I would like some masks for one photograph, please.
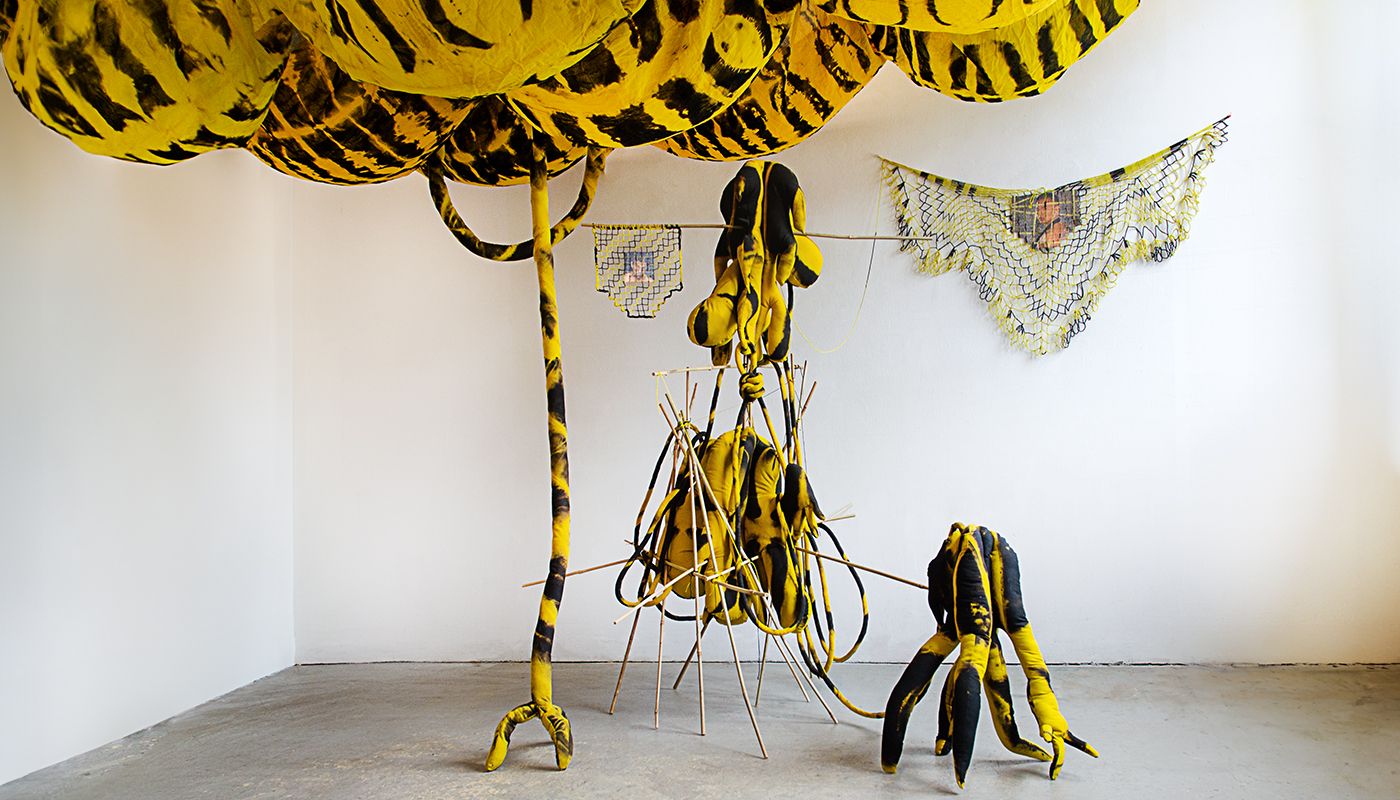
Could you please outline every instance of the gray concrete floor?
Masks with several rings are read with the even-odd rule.
[[[142,732],[0,787],[0,800],[169,800],[189,798],[333,798],[337,800],[537,796],[625,798],[935,796],[958,794],[949,760],[931,755],[935,711],[928,700],[916,710],[899,775],[885,775],[878,766],[880,723],[839,710],[835,726],[815,702],[805,704],[786,669],[769,670],[758,713],[770,759],[761,760],[729,664],[706,664],[707,736],[697,736],[697,701],[692,677],[675,693],[669,687],[679,665],[666,664],[661,729],[651,729],[655,673],[638,664],[629,669],[616,717],[606,713],[617,669],[614,664],[561,664],[556,667],[557,694],[573,721],[578,753],[568,772],[554,771],[552,749],[537,722],[518,728],[506,766],[492,775],[480,768],[491,732],[501,713],[527,698],[525,664],[399,664],[296,667],[276,674]],[[1060,667],[1054,670],[1057,690],[1074,731],[1100,749],[1098,761],[1073,751],[1058,782],[1048,782],[1043,765],[1006,754],[984,717],[965,795],[972,798],[1400,798],[1400,667]],[[896,665],[848,665],[837,674],[856,701],[879,707],[901,668]],[[1018,708],[1023,730],[1034,729],[1023,702]],[[745,665],[751,689],[756,665]]]

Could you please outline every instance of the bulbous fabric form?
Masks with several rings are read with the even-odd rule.
[[[634,14],[627,27],[615,30],[574,65],[541,82],[510,93],[509,100],[531,124],[556,139],[613,148],[650,144],[703,123],[734,101],[767,62],[782,39],[795,8],[795,0],[650,0]]]
[[[24,0],[18,3],[3,53],[6,72],[24,107],[45,125],[92,153],[133,161],[168,165],[216,148],[240,146],[259,128],[283,68],[285,39],[276,24],[260,25],[261,18],[241,0],[139,0]]]
[[[246,146],[256,157],[279,172],[314,181],[333,184],[373,183],[389,180],[416,170],[436,150],[466,116],[473,101],[397,92],[354,80],[303,38],[290,51],[287,67],[263,123]]]
[[[806,2],[799,9],[782,43],[754,80],[730,106],[706,122],[655,145],[678,156],[709,160],[740,160],[766,156],[795,145],[819,129],[868,83],[885,60],[871,43],[869,31],[862,24],[827,14]]]
[[[283,13],[322,51],[355,79],[398,91],[445,97],[465,98],[503,92],[556,73],[575,62],[608,33],[624,23],[643,0],[311,0],[262,0]]]

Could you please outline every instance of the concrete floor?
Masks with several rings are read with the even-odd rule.
[[[878,766],[880,724],[840,710],[834,726],[817,703],[804,703],[787,670],[769,671],[758,712],[770,759],[761,760],[729,664],[706,664],[708,736],[696,736],[697,701],[691,676],[678,693],[669,688],[678,665],[666,664],[661,730],[652,730],[654,675],[639,664],[630,669],[616,716],[607,716],[616,664],[561,664],[556,667],[558,693],[573,721],[578,753],[567,773],[553,770],[553,752],[537,722],[518,728],[506,766],[492,775],[480,768],[490,734],[501,713],[526,698],[526,666],[519,664],[397,664],[296,667],[276,674],[135,735],[0,787],[0,800],[168,800],[192,798],[333,798],[337,800],[537,796],[633,798],[934,796],[958,794],[949,761],[931,755],[935,711],[928,700],[916,710],[899,775],[885,775]],[[1044,765],[1011,756],[1001,749],[985,715],[966,791],[967,797],[1154,798],[1400,798],[1400,668],[1059,667],[1055,684],[1074,730],[1100,749],[1099,761],[1072,751],[1059,782],[1048,782]],[[896,665],[848,665],[837,673],[853,698],[878,707],[901,669]],[[1022,703],[1022,730],[1034,728]],[[745,665],[751,688],[755,665]]]

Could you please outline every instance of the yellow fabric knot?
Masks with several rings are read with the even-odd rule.
[[[755,371],[744,375],[741,379],[739,388],[740,393],[744,400],[751,401],[761,398],[764,394],[764,384],[762,375],[759,372]]]

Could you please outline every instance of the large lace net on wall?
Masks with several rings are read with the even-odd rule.
[[[962,269],[979,288],[980,295],[1011,342],[1035,355],[1064,348],[1084,329],[1097,305],[1129,262],[1144,259],[1165,261],[1187,237],[1204,184],[1203,171],[1226,136],[1227,124],[1224,120],[1127,167],[1051,189],[1016,190],[985,187],[933,175],[885,160],[885,176],[894,200],[900,234],[921,238],[905,241],[900,247],[914,255],[920,269],[933,275]]]

